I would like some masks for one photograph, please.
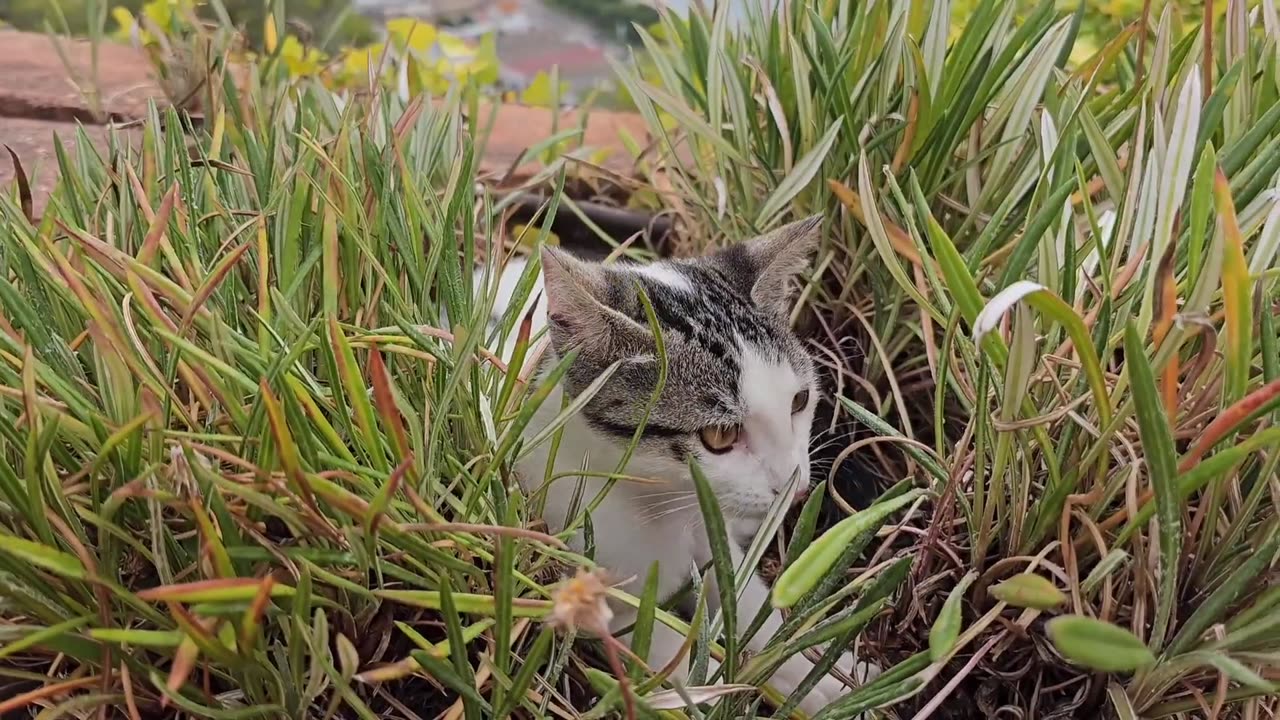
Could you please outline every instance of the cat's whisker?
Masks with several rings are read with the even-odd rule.
[[[651,510],[660,508],[664,506],[669,506],[673,504],[687,501],[693,499],[694,495],[688,495],[656,501],[652,503],[647,503],[643,505],[643,508],[647,510]]]
[[[831,447],[847,442],[848,438],[841,436],[839,437],[833,437],[810,449],[810,454],[812,455],[823,451]]]
[[[671,496],[693,496],[697,493],[689,490],[677,490],[673,491],[669,491],[646,493],[636,495],[637,498],[645,498]]]
[[[653,523],[665,517],[685,511],[697,507],[697,503],[693,502],[685,505],[665,509],[660,512],[650,515],[642,516],[642,520],[646,523]]]
[[[643,506],[641,510],[648,511],[653,511],[666,512],[673,509],[696,506],[698,504],[696,499],[686,498],[680,498],[649,505]]]

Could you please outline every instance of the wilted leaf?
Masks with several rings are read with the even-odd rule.
[[[721,698],[734,693],[748,692],[756,690],[755,686],[740,684],[729,684],[727,685],[695,686],[683,688],[685,694],[694,705],[709,703],[713,704]],[[685,708],[689,705],[677,690],[668,690],[651,694],[644,698],[645,703],[654,710],[675,710]]]
[[[989,593],[996,599],[1015,607],[1048,610],[1061,606],[1067,599],[1066,595],[1047,579],[1039,575],[1027,573],[1022,573],[1011,577],[989,589]]]
[[[14,167],[14,178],[18,188],[20,206],[28,222],[34,222],[33,201],[29,180],[17,154],[10,146],[5,145]]]

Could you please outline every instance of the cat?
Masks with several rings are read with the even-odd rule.
[[[711,552],[687,462],[691,455],[703,470],[728,524],[735,567],[743,558],[741,547],[758,532],[768,510],[784,492],[798,503],[809,488],[809,436],[818,392],[814,363],[789,326],[790,283],[809,267],[819,239],[821,216],[814,216],[698,259],[661,261],[646,265],[590,263],[553,247],[541,251],[541,270],[520,317],[533,308],[531,338],[547,330],[550,340],[542,365],[544,373],[573,350],[578,353],[554,392],[540,406],[524,435],[532,439],[561,413],[563,394],[576,398],[616,362],[613,373],[563,429],[551,473],[547,473],[552,442],[531,448],[515,467],[526,494],[545,493],[544,519],[554,533],[563,531],[606,481],[597,475],[615,472],[652,398],[660,374],[655,342],[638,287],[648,296],[665,344],[667,378],[624,473],[660,483],[618,481],[591,515],[596,562],[614,577],[645,579],[657,560],[658,597],[665,600],[687,585],[692,573],[711,561]],[[744,630],[770,600],[768,586],[753,572],[738,597],[737,627]],[[680,653],[686,637],[657,622],[646,662],[656,671]],[[804,655],[794,655],[777,669],[768,683],[785,695],[793,692],[814,667]],[[498,279],[498,298],[491,320],[504,318],[527,261],[512,257]],[[849,691],[841,680],[826,674],[798,705],[810,715]],[[772,608],[765,624],[744,645],[758,653],[782,625],[782,614]],[[863,683],[877,671],[846,652],[837,666]],[[636,610],[619,606],[610,628],[616,632],[635,623]],[[706,592],[713,613],[719,605],[714,583]],[[674,673],[682,683],[687,677],[687,658]],[[584,469],[596,477],[573,476]],[[498,351],[510,353],[510,339]]]

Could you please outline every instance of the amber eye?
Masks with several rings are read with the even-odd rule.
[[[732,426],[709,426],[702,429],[699,433],[703,445],[712,453],[721,454],[730,450],[738,439],[740,432],[740,426],[734,425]]]
[[[793,399],[791,409],[792,415],[799,413],[809,405],[810,393],[809,389],[804,389],[796,394]]]

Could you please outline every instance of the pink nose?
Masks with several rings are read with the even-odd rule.
[[[792,505],[794,506],[803,503],[806,499],[809,493],[809,488],[805,486],[796,489],[792,499]]]

